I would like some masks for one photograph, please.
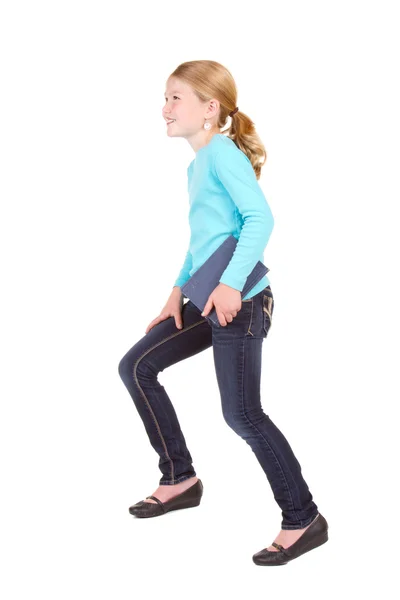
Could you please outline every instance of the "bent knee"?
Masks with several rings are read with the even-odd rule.
[[[133,370],[133,365],[132,360],[129,358],[127,353],[120,361],[118,365],[118,373],[122,380],[124,380],[132,376]]]
[[[118,365],[118,371],[122,380],[130,380],[134,377],[140,380],[152,378],[158,374],[158,370],[146,360],[144,356],[138,354],[130,351],[121,359]]]

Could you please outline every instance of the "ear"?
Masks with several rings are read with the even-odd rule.
[[[213,98],[208,103],[207,109],[205,117],[207,119],[211,118],[217,115],[220,108],[220,103],[217,99]]]

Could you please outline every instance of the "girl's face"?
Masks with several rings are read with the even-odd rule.
[[[190,86],[182,82],[175,77],[171,77],[167,82],[165,94],[165,103],[162,111],[162,115],[166,122],[167,134],[172,137],[178,137],[191,138],[204,128],[203,127],[206,118],[213,125],[213,117],[215,117],[214,121],[216,121],[216,116],[217,102],[213,100],[203,103],[198,99]],[[173,118],[174,121],[170,123]]]

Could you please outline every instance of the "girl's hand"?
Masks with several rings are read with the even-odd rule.
[[[220,282],[210,295],[204,308],[204,311],[200,314],[206,317],[215,305],[215,308],[218,319],[221,326],[226,326],[227,322],[231,322],[241,308],[242,303],[241,292]]]
[[[157,324],[166,319],[170,317],[174,317],[176,326],[178,329],[182,329],[183,325],[182,323],[182,319],[183,295],[178,287],[174,287],[173,291],[170,296],[167,302],[163,308],[160,313],[147,327],[145,332],[146,334]]]

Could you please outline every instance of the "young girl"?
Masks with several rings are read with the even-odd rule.
[[[275,221],[258,181],[266,156],[265,149],[249,117],[236,106],[237,90],[230,72],[216,61],[199,60],[182,63],[167,80],[163,113],[169,137],[185,137],[196,155],[188,167],[190,242],[185,259],[170,296],[160,314],[148,326],[144,335],[119,362],[119,373],[135,404],[153,447],[159,456],[159,467],[162,473],[158,488],[149,496],[129,508],[130,513],[138,517],[158,516],[170,511],[199,505],[203,491],[202,481],[198,479],[172,403],[157,378],[159,372],[212,346],[216,373],[222,404],[223,415],[228,425],[249,444],[269,481],[276,501],[282,510],[281,530],[271,545],[252,556],[258,565],[281,565],[327,541],[327,522],[319,512],[301,472],[301,467],[285,437],[262,410],[260,396],[262,344],[270,329],[275,302],[267,275],[242,299],[241,294],[245,281],[259,259],[263,263],[263,254]],[[180,288],[231,233],[238,240],[233,256],[201,313],[190,300],[185,305]],[[221,327],[214,326],[206,317],[214,306]],[[230,127],[221,132],[230,116]]]

